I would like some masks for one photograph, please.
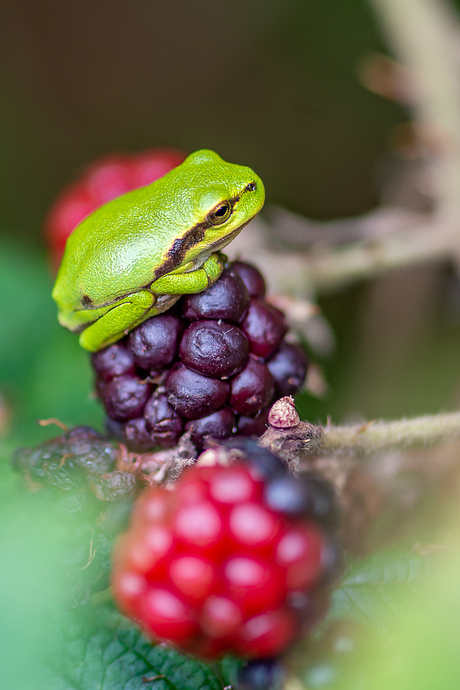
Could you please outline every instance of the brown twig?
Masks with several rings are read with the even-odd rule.
[[[460,229],[459,217],[460,211],[459,191],[460,185],[460,84],[457,51],[460,30],[458,21],[451,6],[442,0],[371,0],[399,60],[409,71],[415,84],[415,96],[412,107],[415,119],[422,128],[431,133],[431,138],[437,142],[437,154],[434,161],[437,167],[436,212],[454,219],[458,236]]]
[[[51,418],[47,419],[42,419],[38,420],[38,424],[41,426],[46,426],[55,425],[59,427],[62,431],[67,432],[69,429],[68,425],[67,425],[56,418]]]
[[[322,223],[301,219],[275,209],[268,214],[269,226],[264,228],[260,220],[251,226],[251,232],[244,234],[245,250],[250,242],[259,264],[271,277],[274,289],[303,297],[311,288],[321,291],[335,289],[343,284],[371,277],[396,268],[443,260],[460,261],[460,68],[459,64],[460,26],[451,8],[445,0],[371,0],[387,34],[402,69],[413,81],[409,103],[416,130],[426,145],[423,164],[433,183],[431,192],[433,212],[419,215],[407,209],[382,208],[358,218]],[[268,246],[267,234],[286,249],[275,252]],[[295,251],[289,248],[289,244],[298,245]],[[238,250],[238,240],[232,246]],[[306,249],[299,252],[298,246]]]

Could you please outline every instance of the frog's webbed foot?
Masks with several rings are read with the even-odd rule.
[[[171,273],[160,278],[150,285],[150,289],[157,294],[180,294],[192,294],[201,292],[216,282],[223,270],[228,257],[219,252],[215,252],[207,259],[199,269],[184,273]]]
[[[121,339],[134,328],[148,318],[167,309],[179,299],[180,295],[164,296],[157,300],[157,296],[148,290],[143,290],[127,296],[113,306],[90,325],[84,329],[79,338],[80,345],[90,351],[95,352]]]

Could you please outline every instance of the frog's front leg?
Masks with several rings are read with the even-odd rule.
[[[128,295],[105,312],[95,321],[81,332],[79,339],[80,345],[87,350],[95,352],[117,341],[147,318],[157,313],[157,297],[146,289],[138,292]],[[174,296],[171,301],[170,307],[179,297]]]
[[[203,264],[201,268],[187,273],[171,273],[160,278],[151,284],[150,288],[154,293],[161,294],[189,294],[201,292],[212,285],[220,276],[224,268],[227,258],[224,254],[217,252],[212,254]]]

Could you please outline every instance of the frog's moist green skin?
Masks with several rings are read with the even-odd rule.
[[[222,271],[226,258],[220,252],[262,208],[265,194],[262,181],[250,168],[227,163],[211,150],[200,150],[190,155],[183,163],[149,186],[132,191],[102,206],[82,222],[69,237],[53,291],[53,297],[57,303],[59,322],[65,327],[80,334],[80,345],[91,351],[96,351],[118,340],[143,321],[166,310],[184,294],[200,292],[215,282]]]

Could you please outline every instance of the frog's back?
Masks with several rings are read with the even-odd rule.
[[[75,308],[83,298],[94,306],[103,305],[148,285],[162,275],[165,265],[171,271],[171,263],[166,261],[175,241],[204,219],[204,203],[209,204],[209,195],[224,198],[231,195],[255,175],[249,168],[227,163],[212,151],[203,150],[192,154],[183,163],[149,186],[134,190],[110,202],[98,209],[82,222],[69,237],[53,294],[59,304]]]

